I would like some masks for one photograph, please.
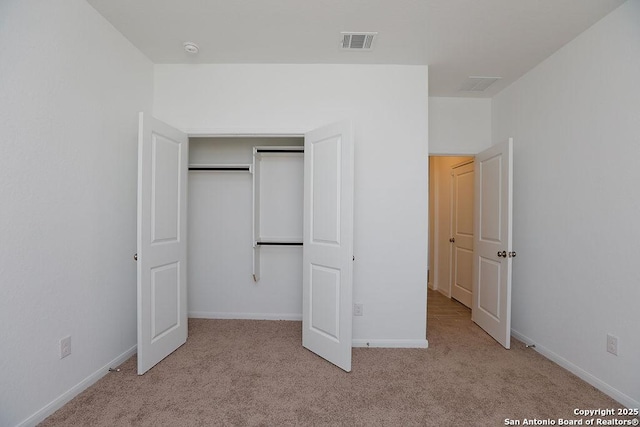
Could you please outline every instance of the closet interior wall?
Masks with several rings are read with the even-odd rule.
[[[298,246],[281,246],[260,248],[261,273],[259,282],[253,281],[253,171],[200,171],[190,170],[188,180],[188,305],[189,317],[211,318],[300,320],[302,309],[302,248]],[[304,146],[303,137],[215,137],[215,138],[190,138],[189,165],[251,165],[253,161],[253,148],[257,146]],[[293,194],[283,199],[283,205],[276,207],[289,216],[298,211],[301,224],[303,213],[302,197],[303,175],[301,170],[298,176],[281,176],[282,190]]]

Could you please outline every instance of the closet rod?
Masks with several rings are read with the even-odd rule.
[[[304,153],[304,149],[264,149],[256,148],[256,152],[261,153]]]
[[[232,166],[222,166],[220,167],[189,167],[189,170],[200,171],[250,171],[250,167],[248,166],[230,167]]]
[[[256,245],[261,246],[268,246],[266,245],[273,246],[301,246],[304,244],[301,242],[256,242]]]

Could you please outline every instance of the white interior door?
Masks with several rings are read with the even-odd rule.
[[[351,371],[352,323],[353,204],[353,141],[350,123],[343,122],[312,131],[305,135],[304,174],[303,264],[303,346],[346,371]]]
[[[140,113],[139,122],[138,221],[137,264],[138,318],[138,375],[144,373],[184,343],[187,337],[186,258],[187,217],[186,213],[188,157],[188,139],[187,135],[149,116]]]
[[[495,339],[506,348],[510,348],[511,290],[511,271],[512,257],[516,255],[512,248],[512,147],[513,143],[511,139],[496,145],[476,156],[475,175],[475,227],[473,277],[473,296],[472,319]]]
[[[452,188],[451,195],[452,203],[451,220],[452,236],[450,240],[452,244],[451,281],[451,296],[468,307],[472,307],[472,282],[474,231],[474,162],[469,162],[452,168]]]

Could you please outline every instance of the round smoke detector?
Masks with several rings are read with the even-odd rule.
[[[199,52],[199,48],[198,45],[192,42],[185,42],[183,43],[184,49],[185,51],[190,54],[196,54]]]

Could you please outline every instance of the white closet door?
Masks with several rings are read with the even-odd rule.
[[[187,337],[186,251],[187,223],[186,207],[188,159],[188,136],[151,117],[146,117],[140,112],[139,123],[138,220],[137,288],[138,294],[138,375],[144,373],[184,343]]]
[[[473,291],[472,319],[476,323],[507,349],[510,348],[511,320],[511,279],[512,259],[515,255],[512,246],[512,205],[513,143],[512,138],[494,146],[476,156],[475,183],[475,234],[474,238]]]
[[[353,203],[353,141],[350,123],[344,122],[327,126],[305,134],[304,177],[303,264],[303,346],[346,371],[351,371],[352,322]]]

